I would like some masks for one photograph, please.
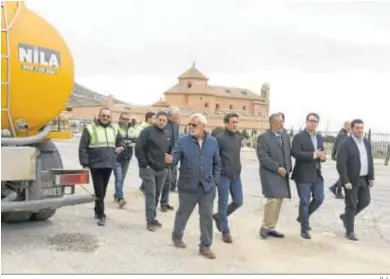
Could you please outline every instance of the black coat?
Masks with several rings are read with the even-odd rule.
[[[319,178],[323,179],[321,169],[321,163],[326,160],[322,161],[318,158],[314,159],[315,148],[312,142],[310,134],[305,130],[295,135],[292,141],[292,149],[291,151],[292,155],[295,159],[295,165],[292,174],[292,178],[295,182],[300,183],[313,183]],[[317,148],[320,150],[324,150],[323,139],[321,135],[317,134]]]
[[[332,149],[332,155],[331,153],[332,160],[336,160],[337,152],[338,149],[342,142],[347,138],[348,138],[348,132],[345,128],[341,129],[337,135],[335,142]]]
[[[337,170],[339,174],[340,178],[340,182],[344,185],[351,182],[352,186],[359,185],[360,171],[361,167],[360,154],[358,147],[351,135],[350,136],[344,141],[343,141],[338,150],[337,161]],[[367,151],[368,165],[368,180],[374,180],[374,173],[373,158],[372,154],[371,147],[367,140],[363,139]]]

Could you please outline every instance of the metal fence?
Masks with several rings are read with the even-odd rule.
[[[374,132],[368,133],[364,136],[371,141],[372,152],[374,157],[380,159],[384,159],[388,156],[390,156],[389,152],[390,140],[390,134],[382,133],[372,133]],[[324,138],[324,147],[327,154],[331,154],[332,149],[336,138],[339,131],[318,131]],[[249,138],[244,140],[244,146],[251,148],[256,148],[258,134]],[[293,136],[300,131],[295,130],[291,131],[291,129],[288,133]]]
[[[386,159],[386,157],[390,157],[390,134],[385,133],[381,133],[367,132],[365,136],[367,138],[370,140],[372,148],[372,152],[375,158],[382,159]],[[336,138],[339,131],[318,131],[324,138],[324,147],[327,154],[331,154],[332,149]],[[71,119],[70,125],[73,134],[78,134],[82,132],[85,126],[94,120],[78,119]],[[243,146],[255,149],[256,147],[258,134],[250,136],[243,141]],[[288,130],[288,132],[292,137],[300,131],[297,130]],[[181,131],[181,134],[184,134],[188,131]]]

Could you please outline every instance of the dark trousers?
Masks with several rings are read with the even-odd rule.
[[[174,184],[176,188],[177,171],[177,167],[176,166],[172,166],[168,168],[168,170],[164,184],[161,192],[156,193],[160,201],[160,205],[163,206],[169,204],[169,200],[170,192],[173,186],[172,184]],[[160,196],[161,194],[161,198],[160,200]]]
[[[91,168],[90,170],[91,174],[96,198],[95,203],[95,215],[99,218],[105,217],[105,211],[104,200],[106,193],[108,183],[112,172],[112,168]]]
[[[197,190],[198,191],[193,193],[181,192],[180,189],[178,194],[179,202],[179,206],[175,216],[174,227],[172,234],[172,239],[182,239],[187,223],[196,205],[198,204],[199,215],[200,223],[200,242],[199,247],[200,251],[206,250],[212,245],[213,237],[213,213],[214,201],[216,193],[215,187],[211,192],[205,193],[202,186],[200,185]]]
[[[298,194],[300,199],[299,208],[299,217],[301,225],[301,231],[308,231],[310,226],[309,223],[309,217],[320,207],[323,202],[324,198],[324,183],[322,179],[318,178],[316,182],[310,183],[296,183]]]
[[[155,220],[157,215],[156,208],[158,200],[157,192],[161,192],[162,187],[167,173],[166,169],[160,171],[156,171],[150,168],[144,169],[146,168],[139,168],[139,175],[142,180],[142,185],[144,186],[145,206],[145,210],[146,220],[147,224],[151,224],[153,220]]]
[[[175,191],[177,187],[177,181],[178,175],[177,170],[177,166],[175,165],[176,166],[172,166],[171,169],[172,170],[171,173],[170,190],[173,191]]]
[[[218,185],[218,213],[222,234],[229,234],[230,232],[228,224],[228,216],[235,212],[238,208],[242,206],[243,202],[243,196],[242,185],[240,175],[234,179],[230,179],[226,177],[222,176]],[[229,205],[229,194],[231,193],[232,201]]]
[[[345,189],[345,209],[346,233],[353,233],[354,231],[355,216],[361,212],[365,208],[370,204],[371,197],[370,194],[370,189],[367,178],[359,178],[359,185],[353,185],[353,188],[351,190]]]
[[[342,192],[342,186],[340,182],[340,180],[337,180],[331,187],[336,193],[337,194],[341,194]]]

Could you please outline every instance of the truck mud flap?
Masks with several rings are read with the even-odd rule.
[[[19,201],[15,202],[1,202],[1,212],[9,212],[28,211],[32,211],[34,212],[50,208],[55,209],[60,208],[66,206],[71,206],[80,204],[89,203],[95,201],[95,196],[91,195],[75,195],[66,197],[64,197],[47,199],[41,200]]]

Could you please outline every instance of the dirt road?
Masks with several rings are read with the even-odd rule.
[[[184,239],[188,247],[185,251],[176,249],[171,245],[170,236],[173,224],[174,213],[158,213],[158,219],[165,225],[160,231],[153,233],[145,230],[143,197],[137,189],[139,185],[138,170],[133,160],[125,183],[128,206],[121,210],[111,201],[114,187],[112,179],[106,200],[108,220],[106,227],[97,227],[93,218],[92,204],[63,208],[48,222],[11,225],[2,225],[1,237],[2,245],[2,273],[9,273],[314,273],[390,273],[390,186],[390,168],[380,165],[376,165],[376,185],[372,192],[373,201],[369,208],[358,218],[356,231],[360,238],[360,242],[350,242],[343,238],[342,226],[338,219],[338,214],[343,210],[343,201],[334,199],[326,189],[326,202],[312,219],[313,240],[302,240],[299,235],[299,227],[296,221],[298,200],[293,186],[293,199],[284,204],[279,229],[286,234],[286,239],[259,240],[258,231],[262,220],[263,204],[258,173],[258,165],[253,153],[243,153],[244,168],[243,179],[245,195],[244,206],[229,219],[234,243],[229,245],[222,242],[219,235],[215,230],[213,250],[217,253],[217,260],[207,260],[197,255],[199,234],[197,208],[190,221]],[[59,142],[58,145],[64,156],[64,162],[67,167],[78,167],[77,150],[77,142]],[[333,162],[327,162],[324,167],[326,185],[330,185],[337,178]],[[171,194],[172,205],[177,205],[177,194]],[[79,194],[84,190],[78,189]]]

